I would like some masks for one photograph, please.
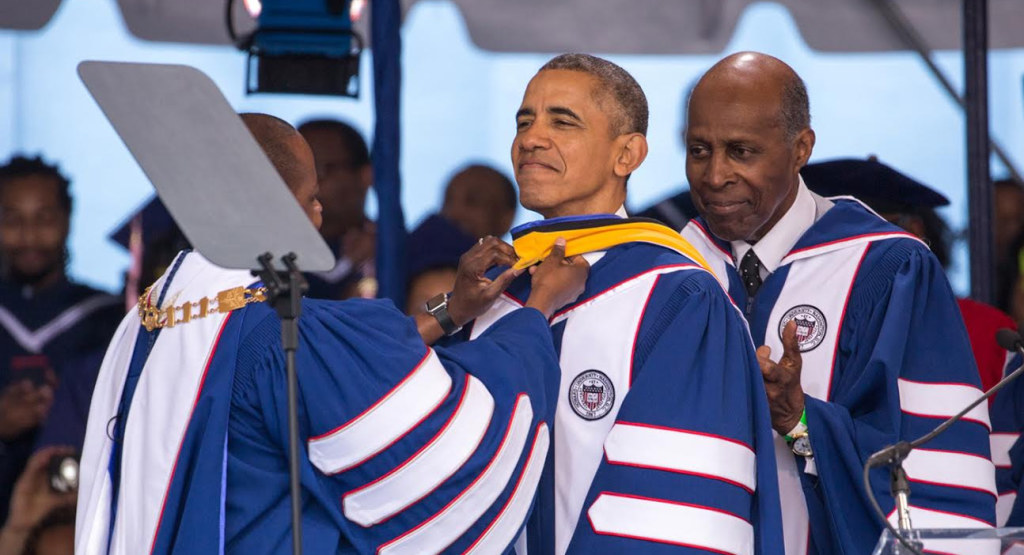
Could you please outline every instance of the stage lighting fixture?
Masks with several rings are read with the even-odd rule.
[[[257,21],[256,29],[246,37],[237,38],[233,17],[233,0],[227,0],[227,24],[229,34],[239,48],[248,53],[246,72],[246,93],[267,92],[359,97],[359,64],[364,41],[352,27],[354,13],[349,0],[243,0],[245,11]],[[363,0],[354,0],[362,11]]]

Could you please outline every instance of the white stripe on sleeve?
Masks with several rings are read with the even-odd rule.
[[[605,450],[609,463],[658,469],[702,476],[735,484],[751,492],[756,489],[756,461],[754,452],[748,447],[737,441],[716,436],[683,430],[627,423],[615,423],[605,441]]]
[[[494,400],[484,384],[472,376],[468,376],[465,391],[458,407],[447,424],[426,446],[401,465],[377,481],[346,494],[343,499],[344,515],[365,528],[374,525],[393,516],[426,496],[457,471],[476,451],[490,423],[494,407]]]
[[[925,482],[944,486],[984,491],[996,498],[997,494],[995,483],[995,468],[991,461],[983,457],[971,454],[937,450],[921,449],[913,449],[903,464],[908,478],[912,481]]]
[[[546,425],[540,424],[526,466],[514,491],[506,505],[488,528],[466,553],[483,554],[500,552],[512,543],[526,518],[544,467],[550,439]]]
[[[990,445],[992,460],[996,467],[1003,468],[1011,468],[1010,452],[1009,452],[1020,436],[1018,433],[992,433],[990,436]]]
[[[957,414],[961,409],[977,399],[983,392],[979,389],[971,385],[957,384],[927,383],[908,380],[900,378],[898,384],[901,409],[905,413],[920,416],[945,419]],[[991,431],[987,405],[982,403],[966,414],[963,419],[983,424]]]
[[[478,478],[443,509],[413,529],[383,545],[378,550],[379,555],[434,553],[442,551],[463,534],[488,510],[510,481],[529,437],[533,413],[529,398],[525,395],[520,395],[505,436],[494,457]],[[547,434],[547,426],[542,426],[538,433]]]
[[[740,555],[754,553],[754,534],[752,525],[738,516],[704,507],[660,500],[601,493],[587,512],[595,533],[715,551]]]
[[[427,354],[416,368],[387,394],[360,415],[334,430],[309,440],[308,447],[310,461],[324,474],[334,474],[348,469],[366,460],[389,446],[395,441],[417,426],[420,421],[436,409],[449,393],[452,381],[434,351],[430,348]]]

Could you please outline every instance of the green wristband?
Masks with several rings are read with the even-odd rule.
[[[805,408],[798,423],[788,434],[783,437],[786,442],[791,442],[796,438],[792,437],[807,431],[807,419],[806,408]]]

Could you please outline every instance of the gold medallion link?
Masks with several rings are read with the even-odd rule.
[[[262,302],[266,301],[266,287],[252,289],[241,287],[235,287],[218,292],[215,297],[204,297],[195,302],[186,302],[177,306],[170,306],[162,310],[154,306],[149,305],[151,286],[140,295],[138,306],[138,312],[142,325],[149,331],[162,328],[170,328],[215,314],[225,314],[243,307],[251,303]]]

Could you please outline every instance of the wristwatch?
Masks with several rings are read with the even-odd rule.
[[[799,421],[789,433],[784,436],[785,441],[789,444],[794,454],[804,457],[809,457],[813,456],[809,437],[807,424],[806,409],[805,409]]]
[[[794,454],[807,458],[813,456],[808,431],[803,431],[791,436],[793,438],[790,444],[791,449]]]
[[[441,293],[428,300],[425,305],[426,312],[434,317],[439,323],[444,334],[447,336],[453,335],[461,330],[462,326],[456,325],[448,311],[448,302],[450,297],[450,293]]]

